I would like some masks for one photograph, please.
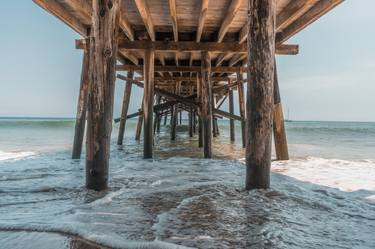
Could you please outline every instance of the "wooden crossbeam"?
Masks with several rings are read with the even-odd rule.
[[[239,121],[243,121],[243,117],[242,119],[240,116],[233,114],[230,113],[222,110],[216,109],[214,107],[213,112],[213,113],[227,118],[230,119],[238,120]]]
[[[146,0],[134,0],[140,15],[144,23],[149,35],[151,40],[154,41],[155,41],[155,34],[153,21],[152,21],[150,12]]]
[[[87,30],[87,27],[78,19],[65,10],[61,4],[55,0],[33,0],[34,2],[35,3],[48,12],[55,16],[66,24],[82,36],[86,38],[88,34]]]
[[[276,43],[280,44],[286,41],[294,35],[299,32],[312,23],[328,12],[339,4],[343,2],[345,0],[321,0],[311,8],[304,14],[301,16],[291,24],[285,28],[282,32],[277,33],[276,38]]]
[[[174,41],[178,42],[178,28],[177,15],[176,0],[170,0],[168,1],[169,5],[169,9],[172,22],[173,31],[174,37]]]
[[[155,66],[154,72],[159,72],[200,72],[201,68],[200,66],[191,66],[193,67],[185,66]],[[143,71],[143,66],[131,65],[117,65],[116,68],[117,71],[126,71],[130,70],[137,71]],[[210,70],[213,72],[220,73],[234,73],[238,71],[237,67],[214,67]]]
[[[199,17],[197,33],[196,38],[196,42],[200,42],[202,33],[203,31],[204,26],[207,14],[208,7],[209,3],[209,0],[202,0],[201,3],[201,8]]]
[[[239,44],[236,42],[227,42],[223,43],[211,42],[200,42],[182,41],[178,42],[170,41],[137,41],[121,40],[118,44],[120,51],[133,50],[138,50],[153,49],[157,51],[170,52],[197,52],[204,51],[220,53],[232,52],[235,53],[247,53],[247,48],[246,44]],[[278,44],[276,47],[276,54],[293,55],[298,54],[299,50],[299,46],[294,44]],[[85,48],[84,47],[86,40],[76,40],[76,48],[79,49]]]
[[[232,0],[228,10],[220,28],[218,38],[218,42],[222,42],[222,41],[230,26],[237,13],[240,8],[241,4],[242,4],[243,0]]]

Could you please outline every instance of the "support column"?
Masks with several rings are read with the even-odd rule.
[[[229,98],[229,112],[230,114],[234,114],[234,109],[233,96],[233,92],[232,88],[230,89],[229,90],[229,94],[228,92]],[[230,119],[230,141],[233,142],[235,141],[235,126],[234,119]],[[228,80],[228,84],[230,84],[230,80]]]
[[[242,68],[239,68],[238,72],[237,73],[237,82],[239,103],[239,107],[240,115],[243,120],[241,123],[242,143],[244,149],[246,146],[246,123],[245,118],[246,120],[245,107],[244,89],[243,82],[243,73]]]
[[[188,115],[189,121],[189,136],[192,137],[193,137],[193,108],[191,107],[189,107],[189,111]],[[192,95],[192,88],[190,87],[189,91],[189,95]]]
[[[218,133],[217,135],[217,118],[214,116],[213,115],[212,122],[212,131],[213,137],[217,137]],[[212,106],[216,108],[216,100],[212,94],[212,99],[211,97],[212,102]]]
[[[76,119],[75,128],[75,132],[73,146],[72,155],[72,159],[80,159],[82,150],[83,139],[84,135],[86,119],[87,103],[88,94],[89,80],[89,54],[88,49],[84,49],[81,75],[80,90],[78,100]]]
[[[246,189],[263,188],[269,188],[270,184],[271,150],[272,125],[273,115],[274,95],[273,91],[275,44],[275,22],[276,2],[273,0],[248,0],[248,30],[247,45],[248,49],[247,53],[247,78],[249,81],[247,89],[247,96],[246,111],[247,115],[246,126],[247,130],[246,151]]]
[[[202,55],[202,65],[201,67],[203,80],[202,83],[202,116],[203,128],[204,154],[204,158],[212,158],[212,91],[210,79],[211,71],[211,58],[209,52],[203,50]]]
[[[178,110],[179,112],[178,104],[174,104],[176,105],[173,105],[171,113],[171,140],[175,140],[176,139],[176,135],[178,120]],[[178,95],[180,94],[180,82],[177,82],[175,88],[175,94]]]
[[[145,50],[144,61],[144,68],[143,72],[144,76],[144,99],[143,104],[144,126],[144,157],[145,159],[153,157],[153,115],[154,91],[154,59],[155,53],[153,49]]]
[[[275,146],[276,156],[277,160],[289,160],[289,157],[287,140],[284,122],[283,108],[282,107],[279,88],[277,70],[276,60],[275,58],[274,71],[274,98],[273,121],[273,130]]]
[[[128,81],[127,80],[125,87],[123,101],[122,110],[119,128],[119,132],[117,144],[120,145],[124,144],[123,143],[123,140],[125,129],[127,118],[129,104],[131,95],[132,83]],[[133,71],[128,71],[127,76],[127,78],[132,79],[133,79],[134,74]]]
[[[120,14],[120,9],[119,0],[92,0],[92,35],[89,42],[90,50],[89,64],[90,80],[87,118],[88,122],[87,133],[86,156],[86,188],[99,191],[106,189],[108,184],[108,170],[109,164],[110,142],[112,127],[114,94],[116,74],[116,62],[118,35],[118,29]]]
[[[201,148],[203,147],[203,129],[202,110],[202,81],[203,81],[201,73],[197,73],[197,98],[200,105],[198,108],[198,147]]]
[[[135,140],[137,141],[141,140],[140,139],[143,123],[143,115],[144,114],[138,116],[138,117],[136,129]],[[139,109],[138,110],[138,111],[142,111],[142,108],[141,108]],[[142,104],[143,106],[143,102],[142,100]]]

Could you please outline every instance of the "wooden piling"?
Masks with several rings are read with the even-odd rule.
[[[136,129],[135,136],[135,140],[138,141],[140,140],[141,134],[143,123],[143,115],[139,115],[138,117]],[[140,112],[143,110],[141,108],[137,110]],[[142,102],[143,104],[143,101]]]
[[[239,105],[239,109],[240,115],[243,120],[242,122],[241,120],[241,127],[242,143],[244,149],[246,146],[246,125],[245,121],[246,117],[245,110],[245,99],[244,94],[243,77],[243,73],[242,68],[239,68],[237,72],[237,81],[238,93]]]
[[[178,104],[176,104],[172,106],[171,117],[171,140],[175,140],[176,139],[176,135],[178,120],[178,110],[179,112]],[[177,82],[175,86],[175,94],[179,95],[180,91],[180,82]]]
[[[119,131],[117,143],[118,145],[122,145],[123,143],[123,141],[125,129],[127,118],[128,111],[130,100],[131,94],[132,84],[130,81],[126,81],[126,83],[124,93],[122,109],[120,123],[119,127]],[[132,79],[134,75],[133,71],[128,71],[127,76],[127,78]]]
[[[198,109],[198,147],[201,148],[203,147],[203,129],[202,110],[202,82],[203,80],[202,75],[203,74],[199,73],[197,75],[197,99],[200,104],[199,108]]]
[[[83,58],[81,75],[80,90],[78,99],[76,119],[75,128],[75,132],[73,146],[72,155],[72,159],[80,159],[82,150],[83,139],[85,130],[86,119],[87,103],[89,83],[89,55],[88,48],[84,50]]]
[[[229,94],[228,92],[229,98],[229,112],[230,114],[234,114],[234,109],[233,94],[233,90],[231,89],[229,89]],[[233,142],[235,141],[235,126],[234,119],[230,119],[230,141]],[[230,84],[230,80],[229,79],[228,84]]]
[[[246,151],[246,189],[261,188],[269,188],[270,184],[271,148],[272,125],[274,97],[273,92],[274,68],[275,44],[275,22],[276,2],[273,0],[248,0],[248,27],[247,45],[248,49],[247,62],[247,78],[249,81],[247,88],[247,98],[246,109],[247,115],[246,126],[247,130]]]
[[[279,90],[277,70],[276,60],[275,58],[274,71],[274,98],[273,121],[273,130],[275,147],[276,155],[277,160],[289,160],[289,157],[287,140],[285,128],[283,110],[281,102],[280,92]]]
[[[202,83],[202,111],[203,133],[204,157],[205,158],[211,158],[212,156],[212,98],[212,92],[210,79],[211,71],[211,57],[208,51],[202,51],[202,61],[201,65],[202,75],[203,80]]]
[[[153,157],[153,115],[154,93],[154,62],[155,52],[151,49],[146,49],[144,57],[144,98],[143,105],[144,127],[144,157],[145,159]]]
[[[120,8],[119,0],[92,0],[92,25],[91,29],[92,35],[89,42],[90,49],[89,68],[90,81],[87,114],[87,122],[86,165],[86,188],[99,191],[106,189],[108,184],[108,174],[111,132],[112,128],[113,114],[113,106],[116,72],[116,59],[118,44],[118,27],[120,16],[119,12]]]

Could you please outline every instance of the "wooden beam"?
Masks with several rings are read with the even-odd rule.
[[[276,1],[272,0],[248,0],[248,25],[249,34],[247,40],[248,49],[247,70],[247,78],[251,80],[251,84],[247,85],[246,124],[246,189],[263,188],[270,188],[271,151],[273,108],[273,85],[274,73],[275,41],[275,23]]]
[[[72,159],[80,159],[82,150],[83,139],[85,130],[86,117],[88,92],[89,84],[89,52],[86,48],[84,51],[83,58],[81,76],[80,88],[78,100],[77,111],[76,117],[75,130],[73,146],[72,155]]]
[[[217,53],[226,53],[231,52],[241,54],[246,54],[246,44],[239,44],[236,42],[227,42],[223,43],[211,42],[200,42],[182,41],[178,42],[170,41],[139,41],[119,40],[119,47],[120,51],[152,49],[156,51],[171,52],[196,52],[205,51]],[[294,44],[278,44],[276,47],[276,54],[288,54],[293,55],[298,54],[298,50],[299,46]],[[85,45],[85,40],[76,40],[76,49],[83,49]]]
[[[276,37],[276,44],[280,44],[286,41],[294,35],[299,32],[335,7],[344,1],[345,0],[320,0],[312,7],[305,13],[292,23],[286,27],[283,31],[278,33]]]
[[[198,147],[201,148],[203,147],[203,129],[202,110],[202,106],[201,104],[198,108]],[[197,99],[199,103],[202,103],[202,86],[203,78],[201,73],[197,73],[196,75],[197,81]]]
[[[178,42],[178,30],[177,13],[176,4],[176,0],[168,0],[169,5],[169,9],[172,23],[174,37],[174,41]]]
[[[210,80],[211,70],[211,58],[209,52],[205,51],[201,55],[202,61],[202,79],[203,77],[202,86],[202,114],[203,130],[204,152],[204,158],[212,158],[212,131],[211,133],[212,127],[212,92]]]
[[[209,3],[209,0],[202,0],[201,3],[201,7],[198,24],[196,39],[196,42],[200,42],[203,31],[204,26],[207,14],[208,7]]]
[[[188,66],[178,66],[180,67],[174,66],[155,66],[155,72],[159,71],[164,72],[199,72],[201,67],[197,66],[190,67]],[[143,71],[143,67],[142,66],[130,65],[117,65],[116,70],[119,71],[126,71],[130,70],[137,71]],[[234,73],[237,71],[237,67],[213,67],[212,69],[211,67],[211,72],[224,73]]]
[[[111,0],[109,5],[109,0],[92,0],[93,8],[93,13],[92,36],[90,36],[90,67],[90,81],[88,103],[86,157],[86,188],[100,191],[106,189],[108,185],[108,174],[109,162],[110,142],[112,126],[113,107],[115,83],[115,74],[118,34],[118,22],[120,13],[119,0]]]
[[[278,14],[277,19],[276,30],[277,32],[282,30],[296,20],[309,9],[318,2],[320,1],[318,0],[293,0],[295,1],[290,1],[288,5],[284,7],[283,11],[282,11]]]
[[[151,40],[154,41],[155,41],[155,35],[154,26],[149,9],[148,5],[146,0],[134,0],[140,15],[144,23],[149,35]]]
[[[120,121],[118,138],[117,143],[118,145],[122,145],[123,143],[124,134],[125,130],[126,123],[128,110],[130,101],[131,94],[132,84],[131,82],[126,82],[124,93],[122,109],[121,115],[121,119]],[[127,77],[131,79],[134,75],[134,72],[132,71],[128,71],[128,73]]]
[[[232,0],[228,10],[226,11],[226,15],[223,21],[219,31],[218,38],[218,42],[222,42],[222,41],[230,26],[237,13],[240,8],[241,4],[242,4],[243,0]]]
[[[33,0],[34,2],[35,3],[48,12],[55,16],[74,30],[82,36],[87,38],[88,32],[88,27],[87,27],[77,18],[72,15],[65,9],[63,7],[58,1],[54,0]]]
[[[144,157],[145,159],[153,157],[153,135],[154,137],[153,128],[153,114],[154,92],[154,60],[155,52],[152,50],[146,50],[144,58],[144,99],[143,103],[144,123]]]
[[[213,113],[220,116],[225,117],[231,120],[234,120],[243,121],[245,120],[241,117],[237,115],[233,114],[230,113],[219,109],[214,108],[213,111]]]

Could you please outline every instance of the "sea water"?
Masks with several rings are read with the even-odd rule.
[[[369,248],[375,248],[375,123],[335,122],[286,122],[291,161],[272,162],[271,189],[244,191],[245,168],[244,163],[244,152],[240,143],[240,127],[236,125],[236,143],[229,143],[229,122],[219,120],[220,136],[214,139],[214,158],[210,160],[202,159],[202,151],[198,148],[197,136],[189,138],[186,124],[179,126],[176,141],[170,141],[170,127],[162,125],[160,134],[155,136],[155,157],[152,161],[142,159],[143,145],[134,140],[135,120],[128,120],[123,147],[115,145],[119,126],[113,126],[110,165],[110,190],[98,193],[84,189],[84,160],[70,160],[74,128],[74,121],[69,119],[0,119],[0,248],[78,248],[75,243],[55,243],[59,234],[72,235],[106,246],[116,248]],[[35,242],[45,233],[49,235],[40,241],[42,247]]]

